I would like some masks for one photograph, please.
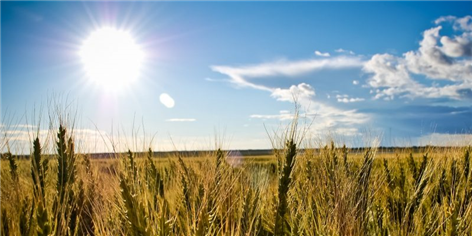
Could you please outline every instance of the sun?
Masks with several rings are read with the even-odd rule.
[[[109,90],[115,90],[125,88],[139,78],[142,70],[144,55],[141,49],[129,32],[109,27],[95,30],[83,43],[79,53],[85,68],[87,75],[91,81]]]

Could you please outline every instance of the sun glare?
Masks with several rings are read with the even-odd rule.
[[[112,28],[102,28],[92,33],[84,42],[81,48],[80,53],[81,58],[88,76],[93,82],[107,89],[114,90],[124,88],[139,78],[143,63],[144,55],[140,48],[135,42],[133,38],[128,32]]]

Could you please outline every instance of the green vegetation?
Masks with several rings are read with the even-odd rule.
[[[244,157],[240,164],[234,165],[227,161],[228,154],[220,149],[197,157],[186,157],[179,155],[155,158],[151,149],[146,152],[116,154],[112,159],[91,159],[88,154],[75,153],[73,134],[64,126],[60,124],[57,134],[54,155],[43,155],[39,138],[33,139],[30,159],[20,159],[9,152],[3,155],[1,163],[1,235],[8,235],[472,235],[472,180],[470,166],[470,147],[430,148],[423,153],[414,153],[407,150],[390,154],[379,153],[374,147],[364,149],[362,153],[350,153],[346,147],[336,147],[333,142],[319,149],[300,149],[295,125],[278,141],[282,144],[275,148],[273,157]]]

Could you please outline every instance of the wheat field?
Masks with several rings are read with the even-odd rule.
[[[55,154],[42,153],[41,140],[34,138],[29,158],[20,158],[8,152],[2,155],[1,166],[1,235],[8,235],[472,235],[472,180],[470,166],[470,147],[427,147],[417,150],[405,148],[386,152],[371,146],[355,151],[328,141],[325,146],[317,148],[300,148],[300,131],[292,126],[274,140],[273,156],[242,157],[235,165],[228,152],[218,149],[190,157],[177,153],[163,157],[156,157],[151,149],[142,152],[112,153],[111,158],[92,158],[91,154],[75,153],[74,137],[68,128],[61,125],[55,132]]]

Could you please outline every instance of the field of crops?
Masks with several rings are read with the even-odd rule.
[[[429,147],[418,153],[405,149],[386,154],[375,148],[368,148],[354,152],[350,149],[339,147],[328,141],[326,146],[318,149],[300,149],[295,133],[288,132],[280,137],[279,144],[272,156],[236,157],[218,149],[196,157],[188,157],[176,154],[168,157],[153,157],[153,151],[138,153],[120,153],[109,159],[95,159],[86,154],[74,153],[74,137],[70,137],[67,129],[61,126],[57,131],[54,155],[43,155],[39,139],[34,140],[30,159],[19,159],[9,153],[3,154],[1,165],[1,235],[8,235],[472,235],[472,180],[470,166],[470,147],[439,148]]]

